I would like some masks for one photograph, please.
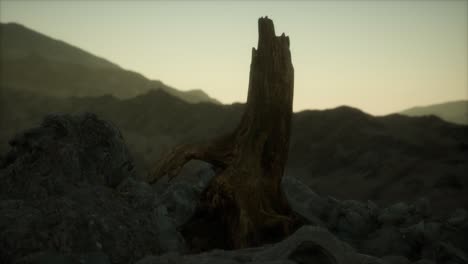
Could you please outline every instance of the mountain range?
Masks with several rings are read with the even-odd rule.
[[[15,23],[1,23],[0,27],[1,63],[2,69],[1,73],[2,85],[19,90],[33,91],[47,96],[66,97],[99,96],[108,94],[121,98],[130,98],[146,92],[150,90],[161,89],[188,102],[194,103],[206,101],[216,103],[220,103],[215,99],[211,98],[201,90],[181,91],[166,85],[159,80],[150,80],[138,73],[123,69],[117,65],[64,42],[54,39]]]
[[[458,100],[460,101],[455,101],[436,104],[426,106],[422,106],[414,107],[401,111],[400,113],[405,115],[412,116],[416,116],[435,115],[449,122],[468,125],[468,100]]]
[[[165,85],[161,81],[150,80],[137,73],[125,70],[115,64],[60,41],[48,37],[17,24],[1,24],[1,70],[0,155],[7,152],[9,142],[18,132],[38,124],[46,114],[60,112],[70,113],[91,112],[115,124],[120,128],[135,161],[137,169],[143,174],[149,172],[157,158],[176,144],[205,141],[232,130],[239,121],[244,108],[243,104],[223,105],[200,90],[184,92]],[[446,213],[458,207],[468,208],[468,199],[466,195],[468,180],[465,174],[468,169],[468,126],[449,123],[435,116],[410,117],[399,114],[375,117],[352,107],[342,106],[334,109],[302,111],[294,114],[289,157],[286,173],[295,176],[322,195],[330,195],[341,199],[374,200],[386,205],[398,201],[413,201],[423,196],[429,198],[436,212]]]

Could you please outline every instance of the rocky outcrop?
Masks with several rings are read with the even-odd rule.
[[[161,246],[153,242],[159,230],[153,211],[134,206],[125,194],[115,189],[123,180],[132,178],[132,161],[120,132],[112,124],[100,120],[93,114],[72,115],[48,115],[40,126],[17,135],[10,143],[11,149],[2,163],[0,193],[0,254],[2,263],[20,262],[38,258],[47,258],[60,254],[77,257],[84,257],[90,254],[105,252],[111,262],[125,262],[138,259],[144,255],[161,251]],[[146,197],[149,201],[155,198],[153,194]]]
[[[11,142],[11,150],[1,162],[0,179],[0,263],[16,263],[55,260],[68,260],[98,259],[116,263],[130,263],[150,254],[159,254],[170,251],[183,252],[186,248],[184,240],[176,228],[178,218],[171,213],[170,209],[174,207],[174,202],[165,197],[180,191],[172,191],[175,187],[164,190],[159,195],[156,188],[137,180],[132,169],[132,161],[124,141],[118,129],[108,122],[100,120],[93,114],[79,115],[48,115],[40,126],[17,135]],[[195,205],[197,196],[178,195],[176,202]],[[207,184],[205,178],[199,185]],[[202,186],[195,188],[201,193]],[[184,190],[191,191],[187,186]]]
[[[369,263],[411,263],[408,261],[432,261],[436,263],[467,263],[468,213],[463,209],[459,209],[451,216],[445,219],[431,217],[431,210],[427,200],[423,198],[411,204],[401,202],[382,209],[370,200],[366,203],[350,200],[340,201],[330,197],[320,197],[308,187],[292,176],[283,177],[282,188],[292,209],[303,218],[307,224],[319,225],[326,228],[340,239],[352,245],[358,252],[382,258]]]
[[[119,130],[108,122],[103,122],[91,113],[76,116],[64,115],[48,115],[39,127],[31,129],[15,136],[10,142],[11,148],[1,165],[4,169],[2,173],[2,184],[0,188],[1,198],[43,199],[51,196],[62,195],[73,189],[76,184],[81,183],[111,187],[115,187],[125,178],[131,176],[132,170],[132,161]]]

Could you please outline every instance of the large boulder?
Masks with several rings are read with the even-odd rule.
[[[86,113],[79,115],[65,115],[55,114],[46,116],[40,126],[26,131],[17,135],[10,141],[11,149],[1,163],[1,172],[0,199],[41,199],[57,195],[64,195],[78,184],[89,184],[115,187],[124,179],[132,175],[132,160],[123,138],[118,129],[110,123],[100,120],[93,114]]]
[[[159,254],[170,251],[183,252],[186,248],[183,239],[176,229],[173,219],[167,215],[163,207],[156,206],[157,194],[152,186],[137,180],[132,169],[132,161],[122,136],[117,128],[110,123],[101,120],[91,113],[78,115],[48,115],[40,126],[17,135],[11,142],[11,150],[1,162],[0,179],[0,263],[41,263],[41,261],[61,261],[71,260],[83,263],[91,263],[83,260],[117,263],[131,263],[149,254]]]
[[[285,175],[282,179],[281,185],[282,191],[292,210],[301,217],[308,224],[323,226],[327,226],[323,219],[329,209],[334,207],[337,205],[332,200],[328,200],[320,196],[299,180],[293,176]]]
[[[348,200],[340,202],[330,210],[328,220],[328,228],[341,238],[351,242],[365,238],[372,232],[378,228],[378,224],[377,217],[379,210],[377,206],[373,202],[369,201],[365,203],[353,200]]]
[[[161,194],[156,197],[155,204],[157,206],[164,206],[167,210],[168,215],[174,220],[176,227],[180,227],[184,224],[188,222],[195,212],[199,203],[202,192],[207,188],[211,180],[215,176],[215,172],[213,169],[211,164],[200,161],[191,161],[185,165],[176,180],[169,182],[165,176],[157,182],[155,186],[156,190]]]

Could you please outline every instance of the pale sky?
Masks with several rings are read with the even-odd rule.
[[[342,105],[349,105],[375,115],[386,114],[414,106],[430,104],[453,100],[468,99],[468,1],[400,1],[170,1],[45,1],[8,1],[0,0],[0,22],[17,22],[51,37],[62,40],[115,63],[126,69],[138,72],[151,79],[157,79],[180,90],[201,89],[224,103],[246,102],[251,50],[257,43],[257,18],[267,15],[274,20],[277,36],[283,32],[290,36],[292,57],[295,70],[295,87],[294,110],[333,108]]]

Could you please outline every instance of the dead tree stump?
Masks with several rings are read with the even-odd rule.
[[[171,177],[175,176],[185,163],[192,159],[204,160],[213,164],[219,169],[219,173],[212,181],[204,194],[204,205],[217,214],[223,224],[230,248],[239,248],[256,245],[271,240],[272,236],[283,237],[289,234],[295,224],[295,220],[281,191],[280,185],[287,160],[291,126],[294,80],[294,73],[289,46],[289,37],[283,35],[276,37],[272,20],[265,17],[258,20],[259,37],[257,49],[253,48],[246,108],[240,123],[233,132],[203,145],[181,145],[166,155],[157,163],[149,182],[154,182],[159,178],[167,174]]]

